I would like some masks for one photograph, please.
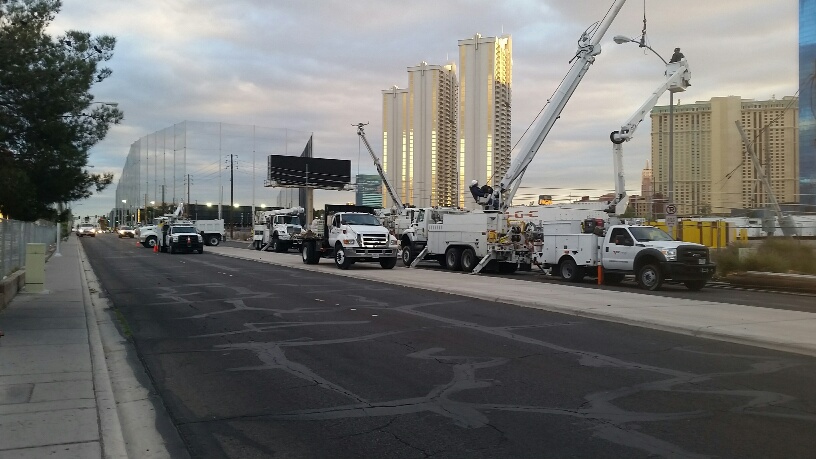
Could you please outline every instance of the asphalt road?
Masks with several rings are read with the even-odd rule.
[[[104,235],[81,241],[106,294],[121,315],[143,362],[193,457],[380,458],[702,457],[767,458],[813,457],[816,444],[816,359],[410,288],[405,288],[218,256],[212,254],[158,255],[128,240]]]

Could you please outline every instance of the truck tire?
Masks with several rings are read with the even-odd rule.
[[[478,263],[478,260],[476,256],[475,251],[471,248],[467,248],[462,251],[461,256],[460,263],[462,271],[469,273],[472,272]]]
[[[663,277],[658,265],[649,263],[645,265],[638,271],[637,280],[638,285],[643,289],[651,291],[659,290],[663,282]]]
[[[176,253],[175,248],[175,246],[171,243],[169,247],[169,252],[170,254],[174,254]]]
[[[153,248],[157,243],[157,239],[154,235],[150,237],[146,238],[144,245],[148,248]]]
[[[568,257],[559,262],[559,273],[561,277],[565,280],[569,282],[579,282],[584,278],[583,271],[576,263],[572,258]]]
[[[302,260],[304,264],[319,264],[319,256],[316,251],[316,245],[314,241],[312,241],[303,243],[301,250]]]
[[[353,264],[353,260],[346,256],[346,252],[344,247],[340,244],[337,244],[335,251],[335,263],[338,268],[345,270],[349,268]]]
[[[413,244],[410,244],[403,247],[401,251],[401,258],[404,266],[409,267],[416,257],[416,254],[414,250]]]
[[[461,254],[460,249],[455,247],[451,247],[446,250],[445,255],[445,266],[448,270],[457,271],[461,270]]]
[[[207,243],[207,245],[212,246],[218,246],[220,242],[220,235],[214,234],[210,234],[212,235],[207,235],[205,239]]]
[[[274,236],[272,240],[272,248],[274,252],[279,253],[283,253],[287,251],[287,247],[285,243],[280,241],[280,239],[276,236]]]
[[[388,258],[384,258],[380,259],[380,264],[383,269],[391,269],[395,267],[397,262],[397,258],[395,257],[392,257]]]
[[[689,290],[694,291],[698,291],[702,289],[706,284],[707,282],[704,280],[691,280],[689,281],[685,281],[684,284],[687,288]]]

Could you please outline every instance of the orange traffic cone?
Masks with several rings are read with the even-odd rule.
[[[159,251],[158,243],[157,245],[156,243],[153,247],[153,252],[154,252],[158,253]]]

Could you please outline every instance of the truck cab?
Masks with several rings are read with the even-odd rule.
[[[612,225],[607,231],[603,241],[601,258],[605,276],[613,281],[620,279],[622,275],[634,273],[638,283],[643,289],[658,290],[665,279],[682,282],[691,290],[700,290],[714,274],[716,266],[711,260],[708,247],[700,244],[677,241],[660,229],[652,226],[626,225]]]

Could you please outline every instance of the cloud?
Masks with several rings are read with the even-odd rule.
[[[51,30],[79,29],[118,37],[110,78],[93,89],[97,100],[118,102],[125,113],[125,123],[112,129],[107,139],[93,149],[90,159],[95,171],[108,170],[120,174],[131,144],[140,137],[185,120],[206,121],[291,129],[314,134],[316,156],[351,159],[353,172],[376,173],[369,156],[360,150],[353,123],[371,122],[366,131],[375,151],[381,143],[382,91],[394,85],[407,88],[407,68],[423,61],[433,64],[458,63],[458,41],[480,33],[486,36],[511,35],[513,40],[513,143],[525,131],[567,72],[580,34],[603,16],[613,1],[584,0],[558,1],[417,0],[409,3],[391,0],[364,1],[306,0],[295,2],[259,0],[217,1],[213,0],[100,2],[66,0]],[[523,189],[582,189],[595,196],[610,191],[614,185],[609,132],[616,129],[641,105],[663,78],[663,66],[657,57],[633,44],[615,45],[610,38],[620,34],[640,39],[645,11],[648,44],[667,59],[674,47],[681,47],[692,68],[692,88],[677,97],[684,103],[730,95],[761,99],[797,93],[798,5],[794,2],[741,1],[738,9],[729,2],[690,0],[683,2],[627,2],[603,39],[601,53],[565,109],[524,178]],[[641,169],[650,155],[649,119],[645,119],[633,141],[625,143],[625,165],[630,191],[638,193]],[[103,214],[115,206],[113,188],[90,198],[84,206]],[[337,194],[326,193],[326,199],[338,199]],[[668,104],[667,94],[658,104]]]

